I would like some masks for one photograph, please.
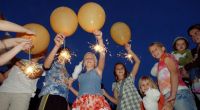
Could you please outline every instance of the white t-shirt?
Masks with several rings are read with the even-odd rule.
[[[0,87],[0,92],[16,93],[33,93],[37,90],[36,89],[38,78],[36,79],[30,79],[21,71],[19,67],[14,65],[11,69],[8,75],[7,79],[5,79],[3,83]]]

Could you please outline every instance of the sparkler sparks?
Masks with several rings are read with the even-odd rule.
[[[63,49],[60,53],[58,57],[60,59],[62,59],[68,62],[72,61],[71,60],[71,56],[72,57],[69,50],[67,49]]]
[[[132,63],[133,63],[132,59],[132,55],[131,54],[119,52],[117,55],[119,57],[125,58]]]
[[[32,79],[36,79],[38,77],[41,70],[41,69],[37,63],[30,62],[32,63],[29,62],[27,63],[25,63],[25,67],[23,71],[24,71],[24,74],[28,77]]]

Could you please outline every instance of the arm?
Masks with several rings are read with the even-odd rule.
[[[76,96],[78,96],[78,91],[71,86],[72,87],[68,87],[71,92]]]
[[[12,47],[14,47],[18,45],[23,42],[32,42],[28,39],[22,38],[9,38],[7,39],[1,40],[0,43],[0,50],[3,49],[8,49]]]
[[[54,40],[55,44],[54,48],[52,50],[48,56],[45,60],[44,63],[44,67],[45,69],[49,69],[51,66],[57,52],[61,46],[63,42],[65,37],[63,35],[59,34],[57,34]]]
[[[128,43],[127,45],[126,43],[125,48],[129,55],[130,53],[132,56],[133,61],[135,61],[135,63],[132,70],[130,75],[133,77],[135,77],[138,71],[140,64],[140,60],[135,53],[131,50],[131,47]]]
[[[72,83],[74,82],[74,79],[70,77],[68,80],[67,85],[68,89],[76,96],[78,96],[78,91],[72,87]]]
[[[103,95],[107,98],[113,103],[117,105],[118,104],[118,100],[114,97],[110,96],[104,89],[102,89],[103,91]]]
[[[32,32],[32,31],[25,28],[17,24],[4,20],[0,20],[0,30],[3,31],[18,32],[30,34],[34,34],[34,32]]]
[[[101,77],[102,75],[105,63],[105,49],[99,53],[100,55],[99,59],[98,62],[99,60],[97,67],[97,72]],[[102,37],[102,32],[100,31],[95,31],[94,34],[97,40],[99,45],[104,48],[104,45]]]
[[[26,42],[23,42],[18,45],[12,49],[5,53],[1,55],[0,56],[0,66],[4,65],[5,64],[15,56],[17,55],[15,54],[17,54],[22,50],[26,50],[30,49],[32,45],[30,41]]]
[[[165,57],[165,61],[164,59],[166,66],[167,64],[167,67],[170,73],[171,92],[170,95],[166,101],[167,102],[174,101],[176,97],[176,94],[178,86],[178,80],[179,82],[178,77],[179,70],[176,68],[175,60],[174,62],[171,58],[167,57],[166,59]]]

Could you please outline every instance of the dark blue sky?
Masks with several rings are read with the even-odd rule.
[[[125,49],[121,46],[117,45],[110,37],[110,29],[113,23],[120,21],[127,23],[130,27],[132,32],[132,48],[135,52],[140,58],[142,63],[141,64],[140,69],[136,78],[136,86],[138,80],[141,75],[150,75],[150,70],[155,61],[151,56],[148,50],[148,46],[151,42],[158,41],[164,43],[169,52],[172,50],[172,43],[174,38],[178,36],[185,36],[191,44],[191,40],[187,34],[187,28],[191,25],[196,23],[200,23],[200,0],[0,0],[0,11],[3,12],[7,20],[14,22],[18,24],[23,25],[29,23],[39,23],[47,28],[51,36],[51,41],[48,50],[52,50],[50,49],[54,46],[53,39],[56,34],[55,34],[50,26],[50,15],[53,10],[58,7],[62,6],[66,6],[72,9],[77,13],[79,9],[84,3],[89,2],[95,2],[101,5],[104,9],[106,13],[106,21],[104,26],[102,29],[104,41],[107,39],[109,40],[109,45],[107,46],[113,57],[107,55],[105,68],[103,78],[103,83],[106,89],[111,93],[111,85],[114,80],[113,67],[116,62],[121,61],[125,63],[129,71],[133,68],[131,63],[125,59],[117,57],[116,54],[120,51]],[[73,51],[78,55],[72,59],[72,63],[67,65],[67,68],[70,74],[72,72],[74,67],[83,57],[86,52],[90,50],[89,47],[88,42],[94,43],[95,39],[92,34],[87,33],[79,26],[75,33],[70,37],[66,39],[66,45]],[[18,55],[21,57],[28,58],[28,55],[22,53]],[[0,36],[4,34],[3,32],[0,32]],[[193,43],[191,45],[190,47],[194,47]],[[74,97],[69,99],[74,100]]]

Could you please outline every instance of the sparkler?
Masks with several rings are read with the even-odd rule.
[[[132,55],[131,54],[119,52],[117,55],[119,57],[125,58],[132,63],[133,63],[132,59]]]
[[[38,74],[41,70],[41,69],[37,63],[31,62],[30,52],[30,48],[29,50],[29,61],[24,64],[25,67],[23,71],[26,76],[32,79],[33,79],[37,78]]]

